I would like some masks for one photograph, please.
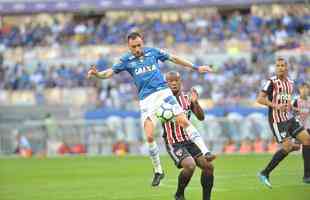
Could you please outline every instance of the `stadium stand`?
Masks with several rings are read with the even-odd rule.
[[[185,55],[197,64],[208,63],[214,64],[217,73],[198,77],[198,74],[181,71],[186,91],[195,86],[203,99],[201,103],[210,115],[200,127],[205,131],[211,147],[219,152],[246,152],[250,151],[265,152],[270,141],[269,129],[265,119],[266,110],[257,107],[254,101],[265,79],[273,73],[271,63],[277,55],[285,55],[288,59],[294,80],[299,84],[310,80],[310,62],[309,58],[310,48],[310,6],[305,4],[269,5],[249,5],[239,0],[240,9],[232,9],[225,7],[205,7],[189,6],[186,11],[175,9],[172,5],[169,9],[128,11],[121,9],[113,12],[106,8],[98,11],[91,9],[81,10],[73,8],[72,13],[62,13],[63,9],[52,10],[58,14],[29,14],[27,10],[28,4],[21,1],[20,5],[24,5],[25,10],[19,9],[25,13],[16,15],[9,14],[1,17],[0,40],[0,96],[1,110],[0,115],[2,144],[15,139],[11,134],[12,126],[4,123],[10,121],[14,125],[19,124],[19,131],[32,135],[39,135],[46,130],[37,127],[43,126],[45,113],[52,113],[61,129],[56,142],[76,141],[76,144],[85,144],[88,154],[112,153],[112,143],[124,140],[128,141],[130,153],[143,153],[143,135],[139,127],[138,106],[135,89],[129,77],[122,79],[118,77],[110,81],[94,81],[86,79],[85,74],[91,64],[95,64],[102,70],[111,65],[124,49],[124,38],[129,31],[138,30],[142,32],[148,45],[155,45],[177,54]],[[10,153],[13,149],[1,144],[0,153]],[[161,67],[165,72],[175,67],[171,65],[166,65]],[[102,143],[109,143],[110,149],[102,149]],[[42,135],[43,139],[33,140],[33,144],[46,140]],[[263,144],[253,142],[260,137]],[[2,8],[12,6],[1,2]],[[225,140],[217,141],[220,135],[224,136]],[[108,136],[109,140],[103,140],[104,136]],[[71,120],[62,123],[63,119]],[[28,110],[33,110],[30,116]],[[71,139],[62,139],[66,136]],[[136,144],[141,145],[135,149]],[[110,127],[105,127],[106,122]]]

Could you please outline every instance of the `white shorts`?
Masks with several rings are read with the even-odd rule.
[[[155,126],[157,118],[155,114],[159,107],[164,103],[168,101],[170,102],[172,101],[174,115],[176,115],[180,114],[184,112],[177,100],[169,88],[152,93],[144,99],[140,101],[141,117],[142,126],[144,126],[144,124],[145,120],[149,117],[153,122]]]

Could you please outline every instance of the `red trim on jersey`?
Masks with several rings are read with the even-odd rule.
[[[278,89],[277,82],[273,82],[272,80],[273,94],[272,102],[274,105],[278,105],[277,98],[277,92],[276,92]],[[277,117],[278,117],[276,112],[278,111],[274,109],[272,109],[273,121],[277,121],[275,122],[279,121]]]
[[[175,141],[172,135],[172,130],[170,124],[170,122],[165,122],[167,123],[164,123],[165,130],[166,132],[166,136],[169,144],[174,143],[175,143]]]
[[[281,94],[284,93],[286,93],[287,89],[286,91],[286,85],[284,81],[280,80],[282,91],[281,89]],[[279,111],[280,115],[281,122],[282,121],[286,121],[286,113],[281,111]],[[280,100],[279,104],[281,105],[285,105],[285,99],[284,101],[281,97]],[[280,94],[280,91],[279,92]]]
[[[182,135],[181,128],[181,126],[177,124],[175,124],[175,131],[178,142],[180,142],[184,141],[184,139]],[[179,97],[178,96],[181,106],[183,109],[184,111],[184,102],[183,104],[182,99],[183,93],[181,93]]]
[[[272,103],[277,106],[280,105],[290,105],[291,101],[291,99],[290,99],[293,92],[293,85],[291,81],[287,79],[283,81],[278,78],[276,80],[272,81],[273,87],[272,99]],[[289,118],[289,111],[282,111],[274,109],[272,109],[272,112],[273,122],[277,122],[287,121]],[[288,99],[283,99],[281,95],[280,97],[280,94],[287,94]]]
[[[170,122],[166,122],[164,125],[165,130],[166,134],[166,138],[168,143],[171,144],[179,142],[181,142],[189,140],[189,138],[183,128],[175,123],[176,122],[172,121]],[[177,97],[176,97],[180,105],[185,111],[190,109],[190,105],[189,98],[186,97],[182,91],[181,94]],[[172,128],[173,126],[173,130]]]

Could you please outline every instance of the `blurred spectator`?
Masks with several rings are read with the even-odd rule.
[[[237,147],[235,141],[231,139],[229,139],[226,143],[224,147],[224,148],[223,152],[229,154],[237,152]]]
[[[25,135],[21,135],[18,130],[16,130],[13,132],[13,136],[14,134],[16,138],[16,144],[15,153],[23,157],[24,157],[28,158],[32,156],[32,150],[31,145],[28,139]]]
[[[267,149],[268,153],[270,153],[274,154],[278,149],[278,144],[275,139],[276,138],[272,138],[272,139],[268,145]]]
[[[112,151],[115,155],[119,156],[123,156],[126,155],[129,151],[129,147],[127,143],[123,140],[121,140],[117,141],[114,145],[113,143],[112,149]]]
[[[258,138],[257,136],[254,142],[254,152],[257,153],[264,153],[265,151],[264,141],[258,136]]]
[[[247,154],[253,152],[253,145],[251,140],[247,138],[241,141],[240,149],[239,150],[240,154]]]

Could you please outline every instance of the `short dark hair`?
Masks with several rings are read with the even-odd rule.
[[[280,61],[284,61],[285,64],[288,64],[285,58],[283,57],[278,57],[277,60]]]
[[[181,80],[181,76],[179,72],[175,71],[170,71],[166,73],[165,76],[165,80],[167,76],[175,76],[180,78]]]
[[[142,34],[141,34],[137,32],[131,32],[127,37],[127,41],[132,40],[133,40],[139,37],[143,39],[143,38]]]

